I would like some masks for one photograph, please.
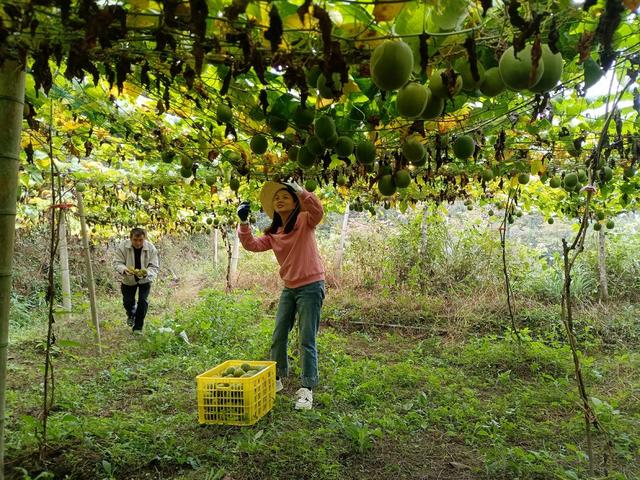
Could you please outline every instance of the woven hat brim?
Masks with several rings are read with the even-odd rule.
[[[281,183],[272,181],[267,181],[263,186],[260,195],[260,201],[263,211],[271,218],[273,218],[274,210],[273,203],[273,199],[275,195],[279,190],[286,189],[286,186]]]

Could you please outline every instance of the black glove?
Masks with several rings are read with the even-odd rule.
[[[239,206],[237,210],[237,214],[241,221],[243,222],[247,221],[250,211],[250,202],[246,201],[243,201]]]

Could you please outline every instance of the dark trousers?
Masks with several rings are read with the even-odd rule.
[[[148,301],[147,301],[150,291],[151,283],[144,283],[131,286],[123,284],[121,284],[121,290],[123,298],[123,305],[129,317],[134,319],[133,330],[141,330],[143,327],[144,321],[148,308]],[[139,289],[138,301],[136,306],[136,291]]]

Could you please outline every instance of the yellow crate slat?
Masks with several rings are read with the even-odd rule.
[[[275,362],[269,361],[228,360],[196,377],[197,391],[197,399],[199,423],[204,424],[219,424],[245,426],[252,425],[272,409],[275,398]],[[263,367],[258,373],[250,377],[223,377],[222,373],[229,367],[238,367],[245,363],[252,367]]]

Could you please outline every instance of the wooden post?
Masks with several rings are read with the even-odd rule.
[[[89,246],[88,232],[86,223],[82,193],[76,192],[78,212],[81,224],[81,234],[83,246],[88,287],[92,321],[94,328],[96,341],[99,355],[102,353],[100,331],[97,310],[97,304],[96,299],[94,278],[93,274],[91,256]]]
[[[64,312],[71,312],[72,308],[69,264],[68,255],[67,233],[66,226],[66,213],[64,208],[62,208],[59,213],[60,217],[59,222],[59,258],[61,274],[62,299]]]
[[[10,301],[12,282],[12,264],[14,249],[14,239],[18,177],[19,156],[21,149],[21,130],[24,107],[25,79],[24,65],[14,60],[5,59],[0,66],[0,118],[2,122],[0,129],[0,480],[4,480],[4,437],[5,413],[7,357]]]

